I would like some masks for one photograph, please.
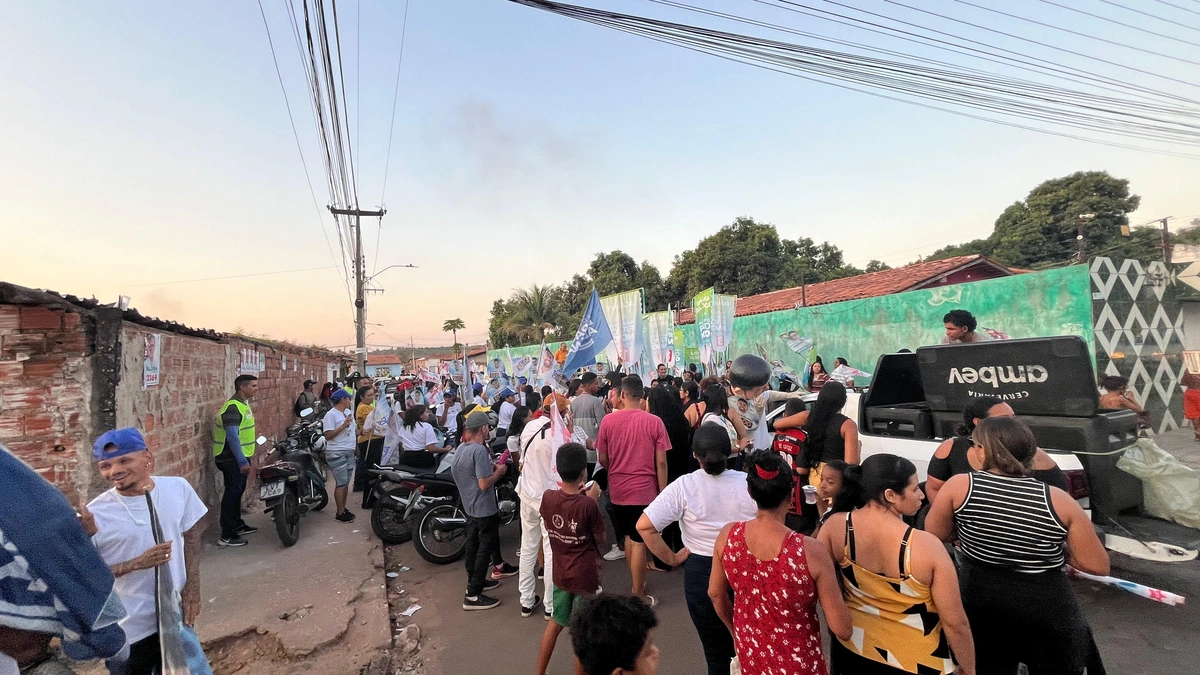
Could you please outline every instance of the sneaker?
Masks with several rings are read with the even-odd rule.
[[[491,579],[496,580],[517,575],[519,571],[518,567],[505,563],[493,566],[490,575]]]
[[[219,539],[218,545],[221,547],[238,547],[248,545],[247,541],[237,536],[228,539],[223,537]]]
[[[553,616],[552,617],[552,612],[549,610],[545,610],[544,615],[544,620],[548,622],[552,620]]]
[[[541,597],[536,595],[531,606],[527,607],[523,605],[521,606],[520,611],[522,617],[526,618],[532,615],[537,607],[541,602]]]
[[[655,608],[659,604],[656,598],[650,595],[646,595],[641,599],[651,608]]]
[[[493,579],[485,579],[482,587],[483,591],[490,591],[495,589],[500,586],[500,581]]]
[[[609,552],[603,555],[603,559],[607,561],[615,561],[625,559],[626,555],[618,546],[614,544]]]
[[[538,580],[544,580],[544,567],[538,567],[536,576]]]
[[[341,522],[353,522],[356,517],[354,513],[347,511],[349,510],[345,510],[334,517],[335,519]]]
[[[478,596],[465,596],[462,607],[466,611],[486,610],[494,608],[501,604],[500,600],[480,593]]]
[[[258,528],[248,525],[243,524],[242,526],[238,528],[237,532],[238,536],[252,534],[257,532]]]

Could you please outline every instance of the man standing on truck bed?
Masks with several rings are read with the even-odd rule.
[[[947,313],[943,318],[945,334],[941,344],[960,344],[990,341],[994,339],[985,333],[976,332],[977,324],[976,318],[968,311],[961,309],[955,309]]]

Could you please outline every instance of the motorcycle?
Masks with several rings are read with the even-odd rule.
[[[286,438],[296,438],[301,446],[307,448],[312,454],[315,461],[316,472],[323,482],[327,481],[329,470],[325,451],[327,446],[327,442],[323,434],[322,423],[320,419],[305,419],[309,415],[302,415],[301,420],[294,423],[286,429]],[[303,412],[312,410],[312,408],[306,408]]]
[[[318,472],[319,462],[307,437],[299,435],[289,437],[277,443],[273,451],[279,451],[279,460],[261,467],[258,471],[260,483],[260,497],[266,504],[265,513],[271,513],[280,540],[286,546],[291,546],[298,542],[301,516],[310,510],[319,511],[328,504],[328,496],[324,481]],[[259,444],[265,443],[266,438],[259,437]]]
[[[411,481],[425,487],[425,493],[434,493],[428,497],[428,506],[420,516],[413,541],[414,547],[422,558],[434,564],[449,564],[464,556],[466,545],[466,517],[458,490],[452,479],[447,475],[448,483],[438,475],[434,479],[414,477]],[[519,518],[519,498],[516,491],[516,472],[511,459],[508,464],[508,470],[495,485],[499,505],[501,526],[507,526]]]

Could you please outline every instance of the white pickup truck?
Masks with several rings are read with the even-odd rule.
[[[1089,511],[1095,510],[1108,517],[1141,505],[1141,482],[1114,467],[1123,449],[1137,440],[1137,417],[1130,411],[1101,411],[1090,352],[1081,338],[1069,336],[924,347],[917,350],[880,356],[869,389],[849,391],[843,413],[859,425],[863,457],[885,452],[912,460],[923,482],[935,450],[962,419],[962,410],[971,398],[991,396],[1009,403],[1022,421],[1031,427],[1040,445],[1066,474],[1071,494]],[[817,395],[805,395],[806,402],[815,401]],[[770,419],[783,411],[772,410]]]

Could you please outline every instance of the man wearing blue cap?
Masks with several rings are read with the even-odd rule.
[[[161,567],[171,575],[174,588],[180,589],[183,621],[186,626],[193,626],[201,608],[199,589],[199,559],[201,551],[201,529],[195,526],[208,511],[190,484],[181,477],[153,476],[154,458],[139,431],[132,427],[105,432],[94,444],[93,451],[101,476],[114,486],[88,504],[81,512],[82,523],[93,544],[116,578],[114,588],[128,615],[118,623],[126,634],[126,648],[106,664],[111,675],[150,675],[162,668],[158,630],[157,591],[155,568]],[[151,494],[164,542],[156,545],[146,493]]]
[[[254,416],[249,404],[258,389],[257,376],[244,374],[234,378],[235,394],[217,412],[213,433],[214,439],[213,450],[216,466],[223,473],[224,492],[222,497],[220,518],[221,534],[218,544],[222,547],[239,547],[248,544],[240,535],[255,533],[257,529],[245,523],[241,516],[241,500],[247,484],[247,477],[252,468],[250,461],[256,450],[256,430]]]

